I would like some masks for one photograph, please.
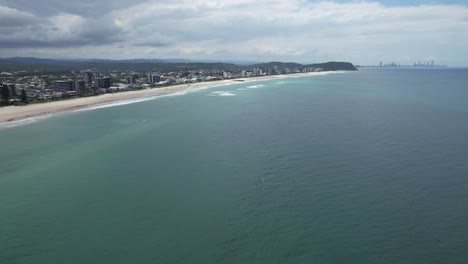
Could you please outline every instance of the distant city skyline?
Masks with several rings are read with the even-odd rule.
[[[306,63],[330,61],[349,61],[357,65],[378,65],[379,61],[394,62],[409,65],[419,61],[435,61],[439,64],[453,66],[468,66],[468,2],[459,0],[445,1],[349,1],[259,0],[255,1],[243,0],[209,1],[202,0],[184,1],[152,0],[104,0],[97,2],[54,0],[32,1],[0,0],[0,57],[13,57],[66,58],[137,59],[177,58],[194,60],[287,61]]]
[[[387,62],[382,61],[377,65],[362,65],[360,66],[367,67],[365,66],[376,67],[382,67],[386,68],[391,67],[391,68],[396,67],[416,67],[429,68],[433,68],[448,67],[448,65],[444,65],[436,64],[433,59],[430,61],[418,61],[411,64],[403,64],[397,61]]]

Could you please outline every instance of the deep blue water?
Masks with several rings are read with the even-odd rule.
[[[468,69],[399,69],[395,70],[365,70],[347,73],[242,83],[132,104],[57,115],[34,123],[0,130],[0,263],[331,263],[467,263],[468,257]]]

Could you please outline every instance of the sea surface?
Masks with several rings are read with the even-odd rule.
[[[0,264],[97,263],[101,264],[138,263],[278,263],[416,264],[468,263],[468,69],[364,69],[356,72],[240,83],[208,89],[122,102],[30,120],[0,129]]]

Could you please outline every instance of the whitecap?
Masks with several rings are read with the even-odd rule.
[[[220,94],[218,95],[220,96],[235,96],[237,95],[229,92],[225,92]]]
[[[253,89],[263,87],[266,85],[259,84],[261,85],[255,85],[249,86],[246,88]]]
[[[210,89],[218,87],[221,87],[233,85],[236,83],[224,83],[222,84],[214,85],[210,85],[198,87],[191,87],[186,89],[186,91],[191,93],[192,92],[202,91],[208,89]]]

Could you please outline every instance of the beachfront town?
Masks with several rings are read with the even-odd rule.
[[[0,73],[0,91],[4,103],[7,98],[9,104],[16,104],[56,100],[67,98],[89,96],[130,90],[147,89],[163,87],[170,85],[212,81],[217,80],[245,78],[259,76],[312,72],[318,72],[323,70],[319,68],[308,67],[302,68],[282,68],[274,66],[270,68],[253,68],[249,70],[230,71],[222,70],[183,70],[175,72],[146,72],[124,71],[105,71],[93,70],[73,71],[56,75],[50,74],[35,75],[34,73],[28,74],[17,72],[4,72]]]

